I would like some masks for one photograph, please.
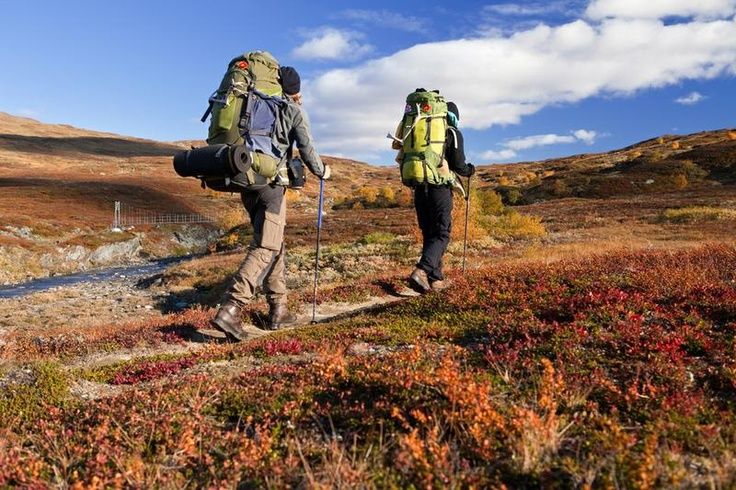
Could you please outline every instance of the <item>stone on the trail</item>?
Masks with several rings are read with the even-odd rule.
[[[357,343],[353,344],[349,347],[348,352],[353,355],[360,356],[369,355],[373,352],[373,348],[368,343],[362,342]]]

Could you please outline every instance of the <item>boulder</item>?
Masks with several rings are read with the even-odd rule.
[[[108,265],[113,263],[122,262],[138,258],[142,250],[141,240],[138,236],[130,240],[102,246],[94,250],[89,256],[89,262],[93,265],[97,266],[104,265]]]

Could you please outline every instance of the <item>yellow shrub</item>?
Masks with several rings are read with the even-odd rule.
[[[488,236],[488,232],[483,223],[484,217],[479,200],[478,191],[474,190],[471,193],[470,206],[468,214],[468,240],[471,241],[479,240]],[[453,240],[463,240],[465,235],[465,215],[467,202],[456,195],[453,205],[452,219],[453,223],[451,238]]]
[[[499,215],[503,212],[504,208],[503,202],[501,196],[493,190],[481,190],[483,191],[473,192],[471,198],[475,200],[481,211],[485,215]]]
[[[379,194],[379,190],[373,186],[366,186],[360,188],[357,193],[357,197],[367,203],[371,204],[376,202]]]
[[[241,225],[245,222],[245,215],[243,207],[238,203],[237,207],[235,206],[228,208],[229,209],[218,216],[218,223],[222,229],[226,230],[230,230],[235,227]]]
[[[505,239],[519,239],[538,238],[546,235],[546,230],[539,217],[530,215],[524,215],[514,211],[510,211],[505,214],[497,218],[490,224],[489,229],[491,235],[498,238]]]
[[[385,186],[380,189],[379,193],[379,197],[392,204],[395,200],[395,190],[388,186]]]

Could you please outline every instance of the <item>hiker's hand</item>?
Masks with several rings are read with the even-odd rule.
[[[325,164],[324,166],[324,170],[323,174],[321,178],[322,180],[326,180],[330,179],[331,175],[331,169],[329,165]]]
[[[473,176],[476,170],[475,166],[473,164],[469,163],[468,162],[467,166],[469,169],[468,177],[469,177]]]

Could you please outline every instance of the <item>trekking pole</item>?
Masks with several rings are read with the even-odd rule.
[[[317,227],[316,253],[315,264],[313,299],[312,323],[316,323],[317,292],[318,285],[319,271],[320,247],[321,230],[324,195],[324,179],[320,179],[320,187],[318,208]]]
[[[470,199],[471,185],[471,176],[468,176],[467,190],[466,193],[465,217],[464,240],[463,250],[462,271],[464,275],[466,268],[466,260],[467,244],[468,232],[469,210]]]

